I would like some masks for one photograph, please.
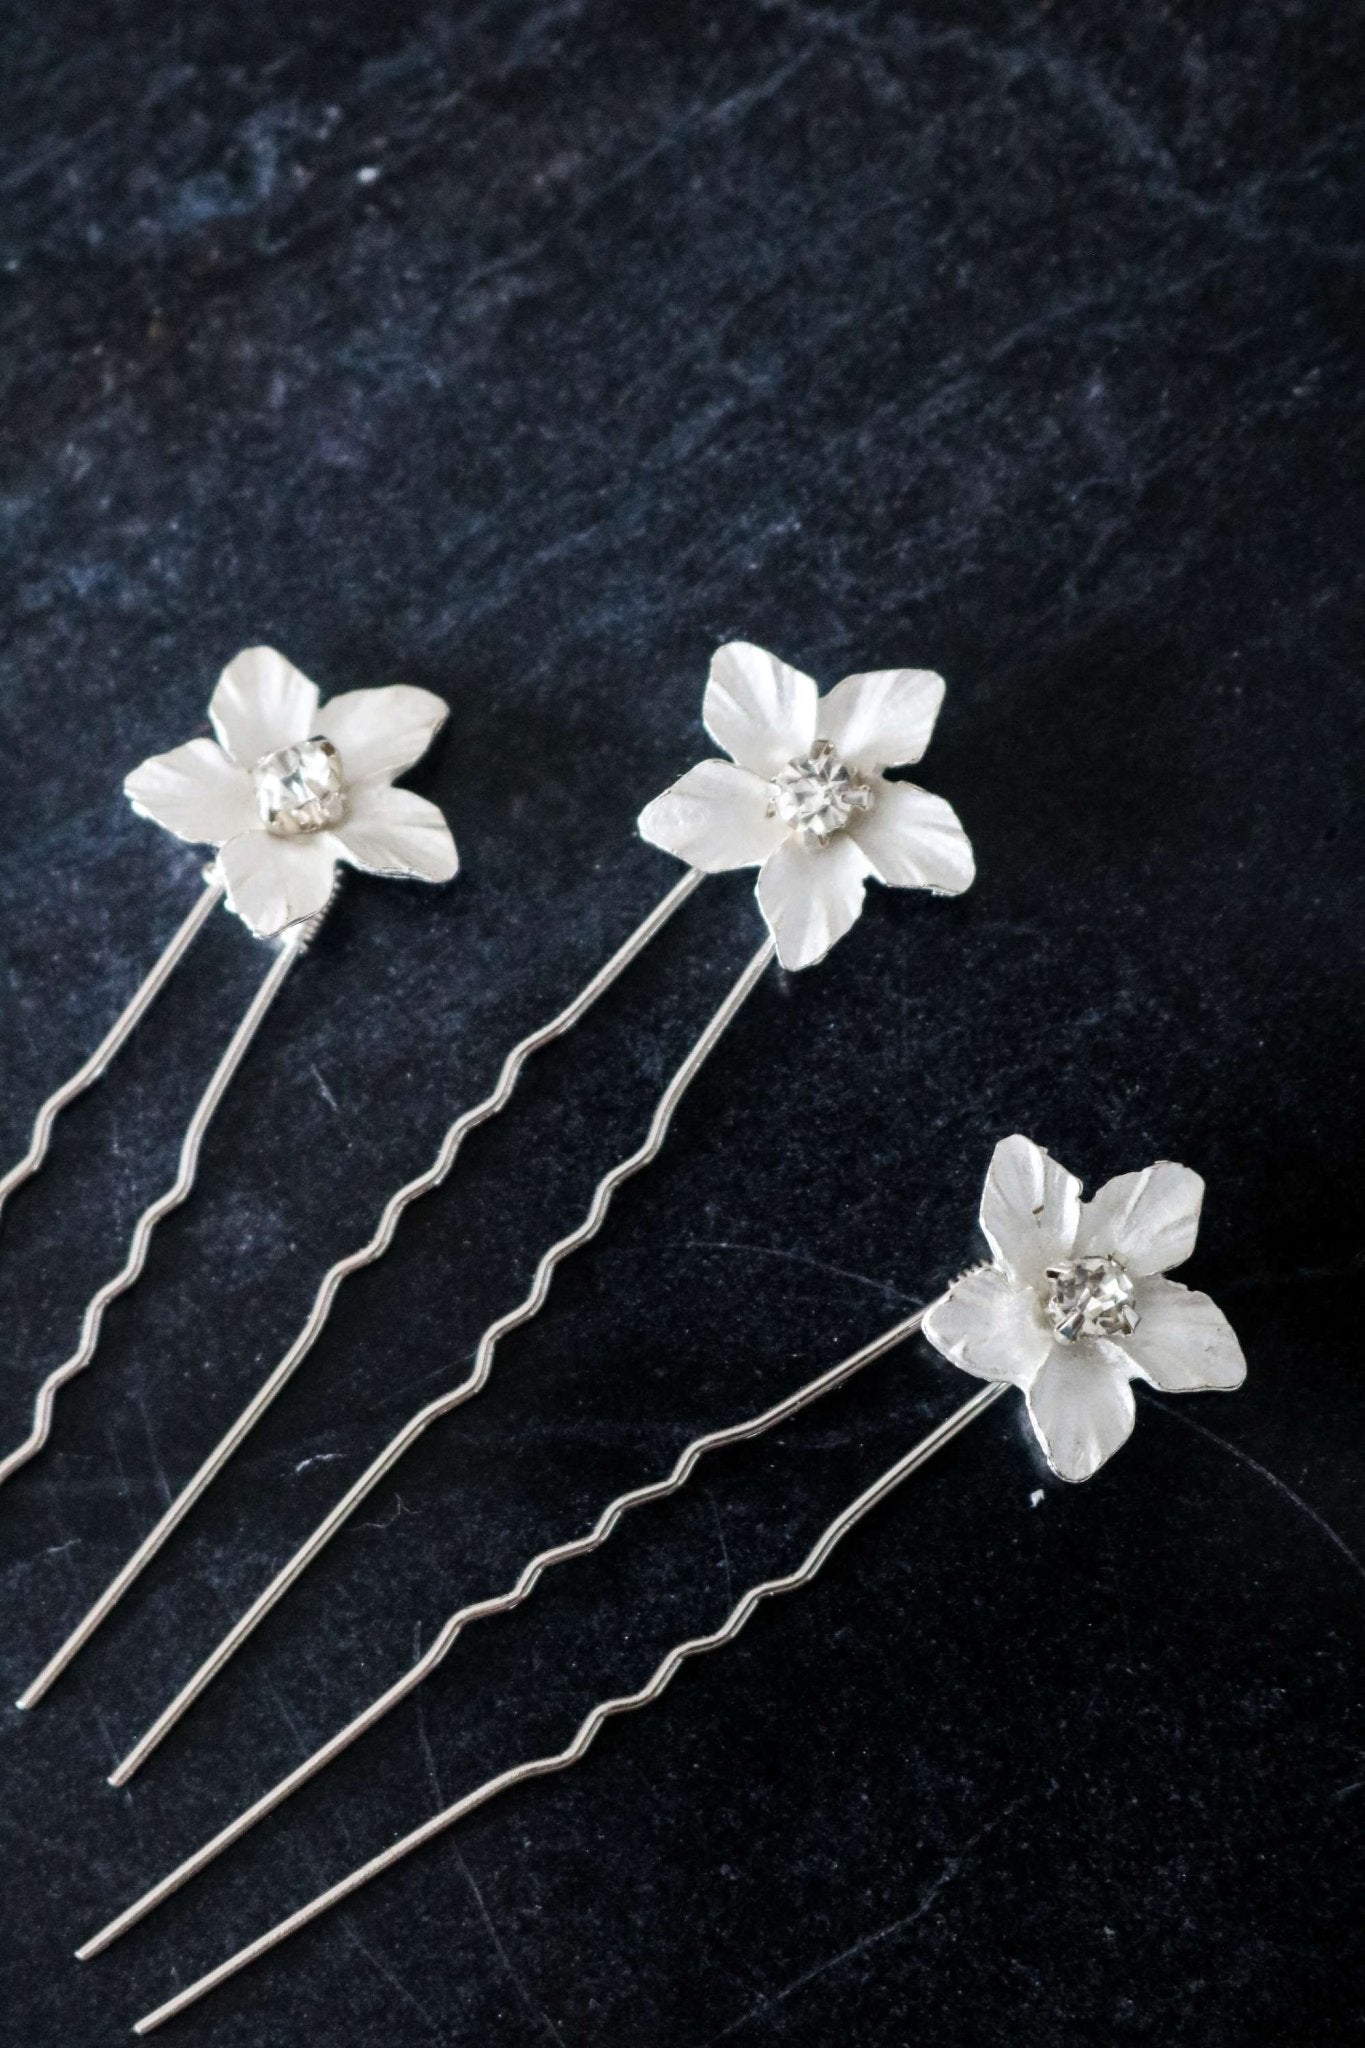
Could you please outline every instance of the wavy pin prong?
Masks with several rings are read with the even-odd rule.
[[[430,1168],[393,1193],[368,1243],[332,1265],[319,1285],[307,1321],[255,1394],[93,1605],[16,1702],[24,1710],[34,1707],[79,1654],[218,1476],[308,1356],[321,1335],[343,1280],[382,1258],[391,1244],[400,1218],[410,1205],[442,1184],[452,1170],[466,1135],[505,1109],[528,1057],[568,1033],[654,938],[703,878],[695,869],[682,877],[566,1006],[547,1023],[522,1038],[507,1054],[492,1092],[449,1125]]]
[[[788,1574],[758,1583],[742,1596],[718,1630],[679,1644],[664,1657],[650,1678],[639,1690],[602,1701],[584,1718],[571,1742],[562,1750],[521,1763],[493,1777],[435,1815],[140,2019],[133,2029],[139,2035],[149,2034],[408,1856],[498,1796],[532,1780],[559,1772],[581,1762],[608,1721],[657,1701],[685,1662],[732,1642],[763,1601],[808,1586],[846,1535],[915,1471],[955,1437],[1007,1390],[1002,1382],[983,1387],[883,1473],[826,1527],[800,1566]]]
[[[141,1021],[221,899],[225,888],[215,866],[206,870],[204,890],[113,1025],[88,1059],[63,1083],[48,1096],[36,1114],[27,1151],[0,1180],[0,1215],[13,1193],[39,1171],[46,1157],[58,1115],[101,1077]]]
[[[274,650],[257,646],[238,655],[223,671],[208,707],[216,739],[200,738],[142,763],[123,783],[133,809],[183,840],[217,849],[204,894],[96,1054],[40,1111],[28,1154],[2,1185],[6,1192],[38,1168],[58,1110],[95,1077],[133,1028],[221,896],[258,939],[279,942],[279,950],[196,1106],[182,1140],[176,1179],[137,1219],[123,1267],[86,1304],[78,1348],[41,1384],[28,1436],[0,1461],[0,1486],[40,1451],[49,1437],[56,1394],[95,1356],[106,1308],[141,1276],[153,1230],[190,1195],[204,1136],[257,1030],[331,902],[341,860],[373,872],[439,882],[453,878],[459,860],[440,809],[393,782],[422,755],[446,716],[447,705],[431,692],[404,686],[352,691],[322,704],[317,687]]]
[[[582,1223],[542,1254],[524,1300],[482,1332],[470,1371],[462,1381],[418,1410],[381,1451],[228,1632],[108,1778],[112,1785],[126,1784],[292,1586],[349,1520],[355,1511],[429,1427],[477,1395],[488,1382],[499,1341],[534,1318],[546,1300],[553,1274],[562,1261],[598,1235],[616,1189],[652,1162],[660,1150],[679,1102],[774,957],[774,942],[767,939],[750,960],[675,1071],[656,1104],[645,1140],[598,1181]]]
[[[442,1664],[469,1624],[511,1612],[526,1602],[547,1570],[592,1554],[606,1543],[623,1517],[637,1508],[658,1502],[681,1490],[703,1456],[762,1435],[791,1418],[900,1344],[920,1328],[926,1310],[918,1310],[848,1357],[755,1416],[697,1437],[681,1451],[667,1477],[618,1495],[603,1509],[588,1534],[537,1553],[506,1592],[466,1605],[447,1618],[420,1659],[328,1741],[77,1950],[78,1959],[89,1960],[117,1941],[378,1723]]]
[[[1077,1483],[1091,1477],[1125,1441],[1134,1423],[1132,1380],[1141,1379],[1167,1394],[1233,1390],[1245,1377],[1245,1360],[1230,1326],[1210,1298],[1166,1277],[1193,1252],[1203,1198],[1200,1176],[1168,1160],[1111,1180],[1083,1203],[1080,1183],[1033,1142],[1017,1134],[997,1144],[983,1190],[980,1219],[993,1259],[962,1274],[935,1302],[763,1415],[687,1447],[669,1479],[612,1502],[588,1537],[532,1560],[510,1593],[452,1616],[424,1659],[319,1752],[77,1952],[95,1955],[185,1881],[411,1690],[470,1618],[518,1604],[547,1565],[598,1547],[627,1507],[675,1490],[705,1448],[759,1431],[814,1398],[918,1325],[938,1351],[985,1384],[831,1521],[796,1572],[751,1587],[718,1630],[670,1650],[643,1687],[596,1705],[566,1748],[505,1770],[441,1811],[139,2020],[136,2033],[149,2033],[500,1793],[581,1761],[607,1720],[657,1700],[685,1660],[732,1641],[763,1599],[808,1584],[849,1529],[1013,1385],[1023,1390],[1034,1435],[1057,1476]]]
[[[886,783],[882,769],[917,761],[927,745],[943,697],[943,680],[930,671],[902,669],[855,674],[822,699],[813,680],[749,643],[733,642],[717,650],[702,706],[706,728],[732,759],[702,763],[647,807],[638,821],[643,837],[689,863],[687,873],[559,1017],[512,1048],[493,1094],[450,1126],[432,1168],[392,1196],[368,1245],[336,1263],[324,1277],[304,1327],[249,1403],[19,1700],[23,1708],[36,1704],[108,1617],[262,1417],[318,1340],[342,1280],[384,1254],[403,1209],[446,1177],[466,1133],[504,1106],[527,1054],[570,1028],[654,936],[705,873],[758,865],[757,898],[781,964],[795,969],[815,964],[856,920],[867,878],[952,895],[968,887],[975,872],[970,845],[949,805],[910,785]],[[242,1621],[246,1632],[331,1534],[330,1519]],[[164,775],[144,786],[134,799],[179,831],[178,813],[167,805]],[[406,1433],[359,1482],[358,1501],[412,1436]],[[119,1767],[119,1783],[148,1752],[140,1745]],[[415,1433],[449,1407],[439,1404],[409,1427]],[[343,1520],[355,1503],[349,1499],[336,1510]],[[197,754],[188,765],[198,775],[204,764]]]
[[[0,1461],[0,1486],[38,1454],[49,1438],[56,1396],[60,1389],[89,1366],[97,1350],[105,1312],[112,1302],[134,1285],[145,1265],[152,1235],[160,1222],[188,1198],[195,1181],[203,1139],[238,1067],[308,940],[302,929],[286,937],[231,1038],[191,1116],[182,1140],[175,1179],[140,1215],[134,1227],[123,1267],[90,1298],[83,1316],[80,1341],[75,1351],[49,1374],[37,1391],[29,1434]]]

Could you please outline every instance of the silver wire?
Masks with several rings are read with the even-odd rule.
[[[586,1755],[606,1721],[654,1702],[664,1691],[685,1661],[731,1643],[763,1600],[804,1587],[815,1577],[845,1535],[908,1477],[1008,1390],[1010,1382],[991,1382],[981,1388],[869,1486],[826,1527],[801,1565],[789,1574],[756,1584],[741,1597],[724,1623],[712,1633],[685,1641],[668,1652],[645,1685],[636,1691],[600,1702],[587,1715],[570,1743],[561,1751],[516,1765],[491,1778],[410,1832],[138,2021],[133,2031],[140,2036],[151,2032],[419,1848],[505,1791],[575,1765]]]
[[[79,1623],[16,1702],[25,1709],[36,1705],[89,1641],[216,1478],[301,1365],[321,1335],[343,1280],[375,1262],[388,1250],[403,1212],[416,1200],[438,1187],[450,1172],[466,1136],[506,1107],[528,1056],[568,1032],[650,942],[701,881],[701,871],[689,870],[568,1004],[546,1024],[521,1039],[507,1054],[492,1093],[449,1126],[429,1169],[393,1193],[368,1243],[335,1263],[322,1278],[306,1323],[265,1381]]]
[[[397,1680],[328,1741],[76,1951],[78,1959],[87,1960],[103,1951],[196,1875],[387,1715],[441,1664],[469,1623],[509,1612],[524,1603],[547,1569],[588,1555],[602,1547],[626,1512],[661,1500],[681,1490],[703,1455],[756,1437],[786,1421],[904,1341],[918,1329],[927,1310],[922,1308],[759,1414],[696,1438],[681,1451],[668,1477],[617,1496],[602,1511],[589,1534],[540,1552],[526,1564],[510,1591],[463,1607],[449,1617],[421,1657]]]
[[[532,1320],[544,1304],[554,1271],[563,1260],[598,1235],[616,1189],[653,1160],[660,1149],[680,1100],[775,954],[775,943],[769,938],[756,952],[686,1055],[659,1098],[642,1145],[599,1180],[582,1223],[543,1253],[524,1301],[485,1330],[478,1343],[473,1366],[464,1380],[423,1407],[402,1427],[246,1611],[110,1775],[108,1782],[119,1787],[128,1781],[261,1622],[411,1446],[434,1423],[476,1395],[487,1382],[500,1339]]]
[[[79,1345],[70,1357],[49,1374],[36,1395],[30,1434],[0,1462],[0,1486],[36,1454],[48,1440],[55,1397],[60,1388],[89,1365],[97,1349],[105,1310],[114,1300],[134,1285],[144,1266],[152,1233],[163,1218],[184,1202],[193,1187],[203,1138],[234,1074],[285,979],[307,943],[310,926],[287,936],[233,1035],[191,1117],[182,1141],[177,1175],[172,1185],[142,1211],[134,1228],[124,1266],[89,1301],[84,1314]]]
[[[32,1128],[29,1148],[23,1157],[0,1179],[0,1213],[13,1192],[35,1174],[45,1160],[57,1115],[99,1078],[141,1020],[223,895],[224,885],[215,870],[209,872],[203,892],[112,1027],[84,1064],[47,1098],[38,1111]]]

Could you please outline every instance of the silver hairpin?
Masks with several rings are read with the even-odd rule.
[[[209,706],[217,741],[202,737],[141,764],[123,784],[134,809],[184,840],[217,848],[197,904],[95,1053],[39,1110],[27,1154],[0,1184],[0,1203],[42,1164],[57,1114],[100,1075],[155,999],[220,898],[261,938],[279,943],[275,957],[187,1123],[174,1180],[137,1218],[123,1267],[95,1293],[85,1308],[78,1347],[44,1381],[36,1396],[28,1436],[0,1461],[0,1485],[35,1455],[48,1440],[56,1393],[94,1359],[106,1308],[137,1282],[156,1226],[187,1198],[194,1183],[203,1138],[245,1054],[290,971],[314,937],[334,892],[338,860],[377,873],[444,883],[458,869],[454,841],[437,806],[392,783],[424,753],[448,712],[443,699],[408,685],[352,691],[320,705],[317,687],[274,650],[258,646],[241,653],[224,669]]]
[[[482,1333],[469,1375],[405,1424],[222,1639],[112,1774],[111,1783],[125,1783],[417,1438],[484,1387],[499,1340],[538,1314],[557,1264],[597,1234],[616,1188],[656,1157],[680,1098],[774,956],[791,969],[815,965],[857,917],[867,876],[950,895],[968,887],[975,874],[969,841],[948,804],[908,784],[886,782],[882,770],[918,761],[929,741],[944,692],[942,678],[923,670],[892,670],[848,677],[822,700],[813,680],[748,643],[730,643],[716,652],[702,705],[706,729],[733,759],[702,762],[641,814],[644,837],[689,863],[689,872],[590,987],[599,994],[705,872],[758,864],[757,896],[771,935],[748,964],[665,1088],[642,1146],[599,1180],[583,1223],[543,1255],[524,1301]],[[342,1278],[386,1249],[401,1208],[447,1172],[464,1131],[492,1111],[484,1106],[451,1127],[434,1171],[394,1198],[370,1246],[326,1275],[307,1324],[250,1405],[17,1704],[32,1707],[79,1651],[248,1433],[315,1342]],[[537,1044],[568,1025],[556,1023],[534,1039]]]
[[[1229,1391],[1243,1383],[1246,1365],[1232,1328],[1209,1298],[1165,1278],[1194,1248],[1203,1193],[1199,1175],[1167,1161],[1111,1181],[1084,1204],[1079,1183],[1030,1140],[1015,1135],[996,1147],[984,1189],[980,1220],[994,1258],[955,1281],[940,1298],[756,1417],[697,1439],[681,1453],[668,1477],[611,1501],[586,1536],[538,1554],[505,1594],[466,1606],[450,1617],[422,1658],[333,1738],[80,1948],[82,1960],[100,1953],[198,1873],[384,1716],[443,1660],[467,1624],[521,1605],[546,1569],[600,1548],[626,1511],[678,1491],[706,1452],[760,1434],[821,1397],[919,1329],[947,1358],[988,1383],[904,1455],[830,1523],[797,1571],[756,1585],[739,1600],[720,1629],[672,1649],[643,1688],[595,1706],[565,1749],[503,1771],[455,1802],[144,2017],[135,2031],[151,2031],[426,1842],[506,1790],[580,1761],[607,1720],[656,1700],[685,1660],[732,1641],[763,1599],[807,1584],[854,1525],[1013,1385],[1025,1390],[1031,1423],[1052,1471],[1073,1482],[1087,1479],[1122,1445],[1133,1425],[1132,1379],[1140,1378],[1164,1392]]]

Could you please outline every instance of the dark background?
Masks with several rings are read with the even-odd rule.
[[[1208,1177],[1205,1227],[1188,1276],[1226,1306],[1251,1363],[1239,1398],[1141,1399],[1135,1438],[1092,1487],[1050,1481],[1011,1398],[861,1528],[821,1579],[604,1738],[584,1766],[495,1805],[182,2020],[172,2038],[214,2046],[662,2048],[1327,2044],[1365,2039],[1361,996],[1360,145],[1361,13],[1339,5],[874,5],[84,6],[6,10],[3,302],[5,600],[0,678],[0,1142],[17,1157],[37,1103],[91,1048],[194,896],[200,858],[128,813],[125,770],[198,730],[220,665],[267,639],[333,692],[403,678],[444,692],[453,716],[414,783],[448,807],[465,871],[442,893],[349,877],[317,949],[289,984],[206,1147],[200,1184],[59,1409],[53,1446],[0,1501],[1,1697],[27,1683],[297,1329],[323,1266],[367,1236],[384,1198],[677,875],[632,833],[636,810],[704,750],[699,699],[713,646],[752,637],[820,676],[905,661],[950,679],[924,781],[954,802],[977,846],[979,885],[958,902],[873,890],[861,925],[818,970],[767,979],[689,1097],[665,1152],[502,1355],[486,1396],[430,1435],[127,1793],[103,1774],[402,1416],[464,1373],[476,1338],[643,1130],[656,1090],[762,934],[744,875],[711,882],[573,1040],[545,1055],[379,1268],[349,1285],[324,1343],[193,1522],[39,1711],[2,1710],[4,2042],[87,2048],[493,1769],[564,1741],[595,1697],[638,1685],[672,1640],[718,1623],[742,1585],[793,1564],[835,1509],[969,1388],[915,1342],[774,1439],[708,1463],[688,1492],[464,1642],[422,1693],[177,1902],[92,1965],[70,1949],[397,1675],[451,1607],[507,1586],[530,1550],[584,1529],[609,1493],[662,1473],[689,1436],[757,1408],[922,1301],[976,1253],[976,1196],[992,1143],[1021,1128],[1093,1183],[1169,1154]],[[267,956],[224,915],[5,1219],[0,1275],[5,1441],[172,1166],[180,1128]]]

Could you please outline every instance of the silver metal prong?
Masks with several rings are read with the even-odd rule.
[[[215,869],[209,869],[202,894],[111,1028],[86,1062],[45,1100],[34,1119],[28,1151],[0,1180],[0,1213],[11,1195],[39,1170],[46,1156],[55,1122],[60,1112],[100,1078],[155,999],[223,895],[224,886]]]
[[[285,979],[306,944],[306,932],[288,933],[233,1035],[191,1117],[182,1141],[175,1182],[142,1212],[134,1228],[124,1265],[88,1302],[83,1319],[80,1342],[75,1352],[46,1378],[36,1395],[31,1429],[27,1437],[0,1462],[0,1486],[36,1454],[48,1440],[55,1397],[60,1388],[90,1364],[98,1344],[104,1313],[112,1301],[133,1286],[143,1269],[152,1233],[164,1217],[184,1202],[193,1186],[203,1137],[239,1065]]]
[[[524,1301],[485,1330],[477,1345],[473,1366],[464,1380],[420,1409],[394,1436],[230,1630],[108,1778],[114,1786],[126,1783],[378,1484],[431,1425],[477,1395],[489,1379],[497,1345],[503,1337],[532,1320],[544,1303],[557,1265],[597,1235],[617,1188],[656,1158],[683,1095],[775,955],[775,943],[769,938],[755,953],[681,1062],[658,1100],[643,1144],[598,1181],[583,1222],[543,1253]]]
[[[731,1643],[764,1600],[808,1585],[851,1529],[1010,1388],[1009,1381],[986,1384],[882,1474],[826,1527],[800,1566],[790,1574],[759,1583],[744,1594],[719,1629],[676,1646],[664,1657],[646,1684],[636,1691],[598,1703],[583,1721],[565,1749],[516,1765],[493,1777],[404,1836],[138,2021],[133,2031],[147,2035],[440,1834],[503,1793],[529,1781],[556,1773],[581,1761],[608,1720],[650,1704],[662,1694],[685,1661]]]
[[[593,1553],[607,1541],[624,1515],[636,1508],[662,1500],[682,1489],[703,1455],[765,1434],[842,1384],[917,1331],[927,1310],[916,1311],[846,1358],[757,1415],[694,1439],[682,1450],[666,1478],[619,1495],[602,1510],[589,1534],[542,1551],[528,1562],[508,1592],[461,1607],[447,1619],[419,1660],[334,1736],[76,1951],[78,1959],[88,1960],[113,1944],[386,1716],[443,1662],[468,1624],[512,1611],[525,1601],[548,1569]]]
[[[415,1201],[440,1185],[450,1172],[467,1135],[507,1106],[526,1060],[537,1050],[568,1033],[643,950],[702,880],[701,871],[691,870],[676,883],[578,993],[552,1020],[525,1036],[506,1054],[493,1092],[450,1124],[430,1168],[395,1191],[367,1244],[333,1264],[320,1283],[307,1321],[259,1389],[58,1650],[17,1701],[22,1708],[36,1705],[101,1626],[239,1448],[314,1347],[325,1326],[341,1284],[350,1275],[376,1262],[388,1250],[403,1212]]]

